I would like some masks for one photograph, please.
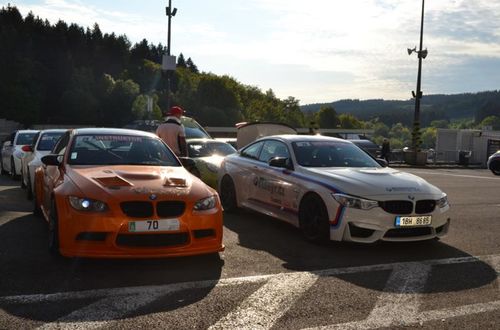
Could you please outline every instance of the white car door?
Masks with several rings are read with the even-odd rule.
[[[259,157],[260,164],[255,172],[256,178],[254,179],[255,199],[259,203],[261,207],[266,209],[268,214],[296,224],[298,206],[296,195],[296,185],[290,170],[282,167],[271,166],[268,161],[275,157],[278,157],[291,159],[290,152],[286,144],[281,141],[270,139],[265,141]]]
[[[237,158],[237,163],[231,169],[231,175],[233,178],[238,197],[239,202],[245,206],[249,207],[256,194],[254,182],[257,176],[256,172],[259,166],[259,162],[258,157],[263,145],[263,142],[257,142],[248,146],[241,151]]]

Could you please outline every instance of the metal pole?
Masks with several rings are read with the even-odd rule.
[[[422,96],[421,87],[421,81],[422,59],[423,37],[424,13],[424,0],[422,0],[421,24],[420,31],[420,42],[418,54],[418,65],[417,82],[415,100],[414,125],[412,139],[413,139],[412,143],[415,155],[415,163],[417,160],[417,155],[420,144],[419,142],[420,136],[420,100]]]
[[[171,26],[172,8],[172,4],[171,0],[169,0],[168,3],[167,13],[168,19],[168,27],[167,48],[167,55],[170,56],[171,54]],[[167,111],[169,111],[171,106],[171,95],[170,97],[171,89],[171,75],[170,70],[167,70]]]

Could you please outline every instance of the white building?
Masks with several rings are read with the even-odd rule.
[[[436,162],[461,163],[466,157],[469,164],[480,164],[486,168],[487,158],[492,154],[500,149],[500,131],[484,130],[458,129],[437,129],[436,152]]]

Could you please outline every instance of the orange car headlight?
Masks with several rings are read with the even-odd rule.
[[[82,198],[74,196],[69,196],[69,202],[71,206],[75,209],[79,211],[99,212],[103,212],[108,209],[107,204],[101,201],[91,199],[87,198]]]
[[[194,206],[194,210],[198,211],[202,211],[211,209],[215,207],[216,205],[216,196],[210,196],[210,197],[202,199],[197,201]]]

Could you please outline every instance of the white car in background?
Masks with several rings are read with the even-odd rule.
[[[15,178],[21,174],[21,160],[26,154],[26,152],[22,150],[22,147],[26,145],[31,145],[35,136],[38,132],[38,130],[19,130],[14,132],[10,135],[9,139],[4,142],[1,152],[1,174],[8,173],[13,178]]]
[[[496,175],[500,175],[500,150],[497,151],[497,152],[491,155],[488,159],[487,163],[487,167],[492,173]]]
[[[386,161],[375,159],[349,141],[332,137],[300,135],[275,135],[258,139],[236,153],[225,157],[218,174],[218,185],[221,201],[226,212],[242,207],[288,222],[301,229],[306,239],[313,241],[341,240],[368,243],[379,241],[413,241],[431,239],[443,236],[448,232],[450,219],[447,213],[449,206],[446,194],[420,177],[383,166]]]
[[[26,187],[28,200],[32,198],[34,189],[34,175],[37,168],[42,165],[41,158],[46,155],[50,154],[53,147],[58,140],[67,130],[65,129],[49,129],[38,132],[35,136],[31,145],[25,145],[22,149],[26,154],[21,160],[21,187]]]

